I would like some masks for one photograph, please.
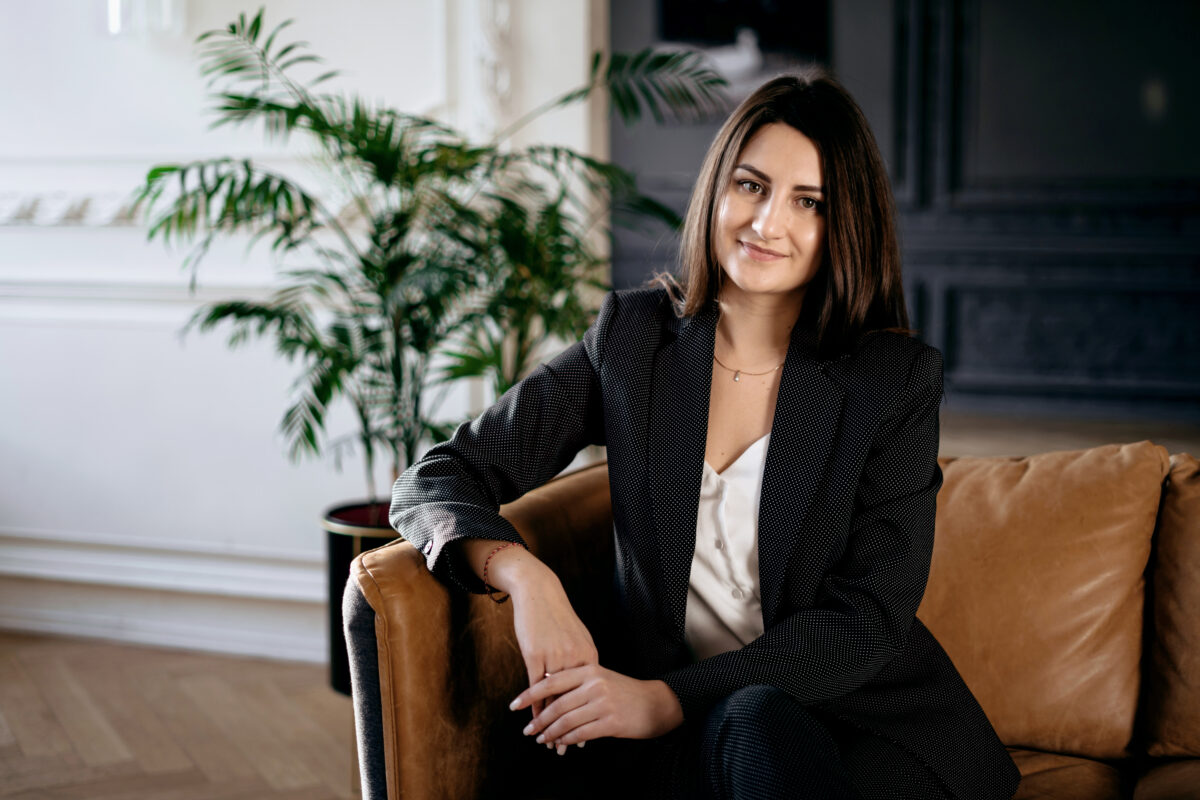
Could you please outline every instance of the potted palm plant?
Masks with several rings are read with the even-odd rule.
[[[280,270],[280,287],[265,301],[227,300],[200,307],[183,328],[206,331],[228,322],[231,348],[253,337],[273,336],[277,352],[301,367],[280,425],[292,461],[332,450],[337,460],[360,448],[368,497],[327,512],[326,528],[390,530],[373,478],[377,458],[390,458],[393,478],[414,461],[423,442],[447,438],[458,423],[436,422],[424,400],[427,386],[483,375],[499,395],[535,366],[549,338],[578,339],[595,313],[578,291],[583,286],[608,287],[597,274],[606,262],[594,244],[596,229],[612,214],[678,224],[675,214],[637,191],[633,176],[613,165],[557,145],[508,146],[509,136],[529,119],[605,91],[623,120],[701,115],[721,107],[723,81],[693,53],[595,54],[587,84],[545,103],[489,142],[477,142],[436,120],[376,105],[359,97],[323,92],[335,70],[300,79],[322,61],[301,42],[285,42],[280,36],[292,19],[266,30],[262,9],[197,37],[202,73],[210,78],[216,126],[259,124],[270,139],[306,138],[329,179],[316,189],[245,159],[225,158],[153,166],[136,194],[134,208],[148,223],[148,238],[194,244],[184,261],[194,291],[198,265],[215,238],[243,233],[268,240]],[[325,442],[325,415],[334,401],[348,401],[358,423],[353,433]],[[430,363],[440,354],[447,365],[435,376]],[[331,602],[331,614],[340,633],[339,603]],[[331,580],[339,593],[345,572]]]

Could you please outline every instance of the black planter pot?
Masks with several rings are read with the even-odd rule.
[[[322,526],[326,533],[328,572],[328,599],[330,683],[333,689],[347,696],[351,695],[351,687],[348,657],[343,628],[342,599],[352,560],[361,553],[383,545],[397,538],[397,534],[388,521],[389,501],[371,504],[363,503],[337,506],[326,511],[322,520]]]

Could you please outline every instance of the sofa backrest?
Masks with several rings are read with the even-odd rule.
[[[1146,708],[1144,728],[1148,753],[1155,756],[1200,757],[1200,463],[1186,452],[1171,455],[1171,468],[1160,514],[1153,558],[1151,591],[1153,635],[1146,661]]]
[[[1169,458],[1164,447],[1145,441],[1076,451],[1052,452],[1022,458],[968,457],[938,459],[945,477],[938,498],[935,544],[929,584],[918,615],[938,639],[981,704],[1004,744],[1096,758],[1117,758],[1129,753],[1139,695],[1143,626],[1144,578]]]

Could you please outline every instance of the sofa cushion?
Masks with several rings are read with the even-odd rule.
[[[1115,767],[1089,759],[1014,748],[1009,748],[1009,752],[1022,775],[1021,781],[1013,800],[1030,800],[1046,798],[1057,800],[1117,800],[1122,797],[1120,773]]]
[[[945,480],[938,496],[937,525],[930,580],[918,615],[940,641],[1006,745],[1093,758],[1118,758],[1128,754],[1138,697],[1144,598],[1144,579],[1162,486],[1169,464],[1166,448],[1145,441],[1022,457],[968,457],[939,459]]]
[[[1182,453],[1171,456],[1171,469],[1160,515],[1154,558],[1151,593],[1155,635],[1147,663],[1147,709],[1146,720],[1147,748],[1150,755],[1200,757],[1200,464],[1192,455]]]
[[[1200,760],[1188,760],[1154,766],[1145,773],[1137,783],[1132,800],[1194,800],[1197,796],[1197,787],[1200,787]]]

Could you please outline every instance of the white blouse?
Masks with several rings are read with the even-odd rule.
[[[769,433],[751,445],[720,474],[704,461],[697,522],[696,543],[691,569],[685,619],[686,640],[696,660],[739,648],[762,635],[764,630],[759,581],[758,542],[758,511]]]

